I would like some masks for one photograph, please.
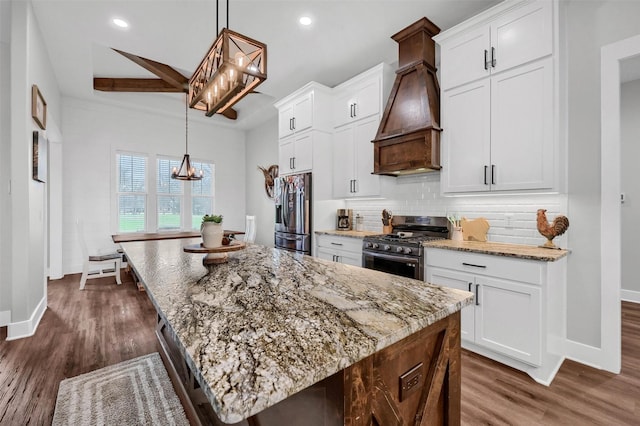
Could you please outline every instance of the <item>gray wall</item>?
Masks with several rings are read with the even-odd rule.
[[[635,272],[635,266],[639,259],[637,242],[640,237],[640,184],[638,184],[638,161],[640,157],[640,79],[622,84],[621,89],[621,171],[622,190],[625,194],[626,198],[621,210],[622,220],[622,289],[639,293],[633,296],[640,296],[640,282]]]
[[[0,1],[0,207],[0,272],[0,312],[9,312],[11,304],[11,293],[10,278],[11,274],[10,249],[10,198],[8,192],[8,186],[10,170],[10,86],[10,33],[11,27],[10,22],[11,2]],[[5,325],[9,318],[3,318],[0,314],[0,326]]]
[[[267,168],[273,164],[278,164],[278,139],[277,116],[275,116],[261,125],[247,132],[246,141],[246,209],[247,215],[256,215],[256,243],[272,247],[274,243],[274,205],[272,200],[267,197],[264,190],[264,182],[263,173],[256,167],[261,166]]]
[[[566,32],[568,52],[568,178],[570,231],[569,242],[572,252],[568,259],[568,274],[567,305],[568,314],[567,335],[569,339],[591,346],[600,347],[600,291],[600,131],[600,50],[602,46],[640,33],[640,1],[568,1],[563,3],[566,8]]]

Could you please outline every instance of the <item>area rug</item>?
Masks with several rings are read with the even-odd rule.
[[[190,425],[158,353],[153,353],[64,380],[60,383],[52,425]]]

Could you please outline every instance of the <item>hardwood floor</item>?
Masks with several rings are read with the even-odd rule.
[[[52,419],[59,382],[63,379],[156,351],[155,328],[155,311],[145,293],[138,291],[127,275],[123,274],[123,286],[116,286],[112,278],[89,281],[85,291],[78,291],[79,274],[49,283],[48,308],[34,337],[6,342],[6,329],[0,327],[0,425],[49,425]],[[622,374],[615,375],[566,360],[550,387],[539,385],[523,373],[463,350],[462,361],[462,423],[466,425],[565,425],[587,424],[610,425],[638,424],[640,420],[640,305],[623,302],[622,315]]]
[[[123,285],[117,286],[113,277],[89,280],[84,291],[78,291],[80,275],[66,276],[63,280],[51,281],[48,288],[48,307],[34,337],[6,342],[6,327],[0,329],[0,425],[47,425],[51,423],[59,384],[61,380],[157,351],[154,332],[156,313],[146,294],[138,291],[128,274],[122,273]]]

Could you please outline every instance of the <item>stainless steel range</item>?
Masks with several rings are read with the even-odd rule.
[[[432,240],[449,238],[448,221],[446,217],[430,216],[393,216],[393,232],[390,234],[365,237],[363,241],[363,248],[362,267],[417,279],[424,280],[423,242]]]

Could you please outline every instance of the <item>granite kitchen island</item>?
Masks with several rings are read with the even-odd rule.
[[[471,293],[433,286],[414,280],[256,245],[229,254],[229,263],[204,267],[201,255],[183,252],[183,246],[200,240],[162,240],[145,242],[127,242],[122,245],[128,260],[143,284],[158,313],[158,335],[164,361],[174,378],[178,377],[185,407],[204,424],[295,425],[370,425],[374,420],[381,425],[459,423],[460,397],[460,309],[473,301]]]

